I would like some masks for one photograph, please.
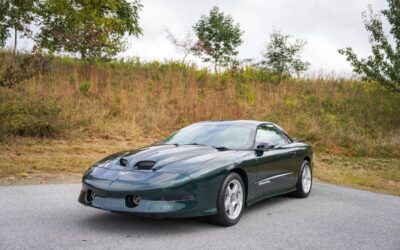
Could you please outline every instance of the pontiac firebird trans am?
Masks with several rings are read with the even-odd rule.
[[[180,217],[209,216],[215,224],[230,226],[239,222],[244,207],[266,198],[287,193],[303,198],[309,195],[312,185],[312,148],[306,144],[291,138],[278,125],[268,122],[239,120],[237,121],[210,121],[195,123],[176,132],[161,141],[140,149],[113,154],[96,163],[84,174],[82,188],[78,201],[85,205],[115,212],[123,212],[160,217]]]

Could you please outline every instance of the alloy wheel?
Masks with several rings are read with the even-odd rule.
[[[229,219],[234,220],[239,216],[243,207],[243,203],[244,197],[243,188],[240,182],[239,181],[234,179],[235,180],[231,180],[227,186],[225,193],[225,210],[226,214]]]
[[[311,188],[312,181],[312,177],[311,170],[309,165],[305,165],[303,170],[302,177],[302,185],[304,193],[309,193]]]

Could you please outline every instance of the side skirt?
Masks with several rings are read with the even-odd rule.
[[[289,189],[282,192],[280,192],[278,193],[265,195],[252,200],[246,202],[246,206],[249,206],[254,204],[262,200],[273,197],[290,193],[296,191],[296,187]]]

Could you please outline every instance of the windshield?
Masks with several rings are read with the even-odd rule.
[[[196,144],[212,146],[217,148],[236,149],[249,149],[253,144],[255,129],[257,127],[251,124],[227,123],[197,123],[184,128],[164,139],[163,142],[167,144],[176,144],[180,145],[189,144]]]

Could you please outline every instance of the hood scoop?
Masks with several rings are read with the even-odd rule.
[[[120,158],[119,163],[121,166],[126,167],[128,164],[128,160],[124,158]]]
[[[134,169],[137,170],[152,170],[152,169],[156,163],[155,161],[141,161],[137,162],[134,166]]]
[[[146,160],[144,161],[140,161],[136,163],[133,167],[133,170],[152,170],[152,169],[156,163],[155,161]],[[119,160],[119,164],[124,167],[127,167],[129,163],[128,159],[124,158],[122,158]]]

